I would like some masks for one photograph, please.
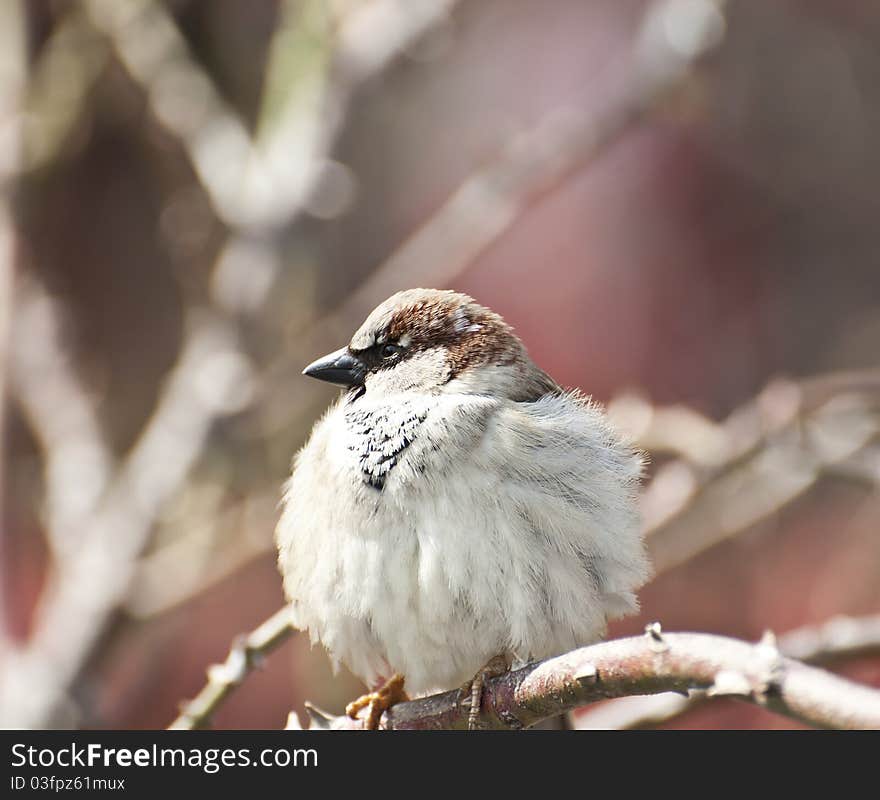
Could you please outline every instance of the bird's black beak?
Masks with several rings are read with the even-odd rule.
[[[313,362],[302,371],[304,375],[345,387],[350,387],[363,384],[365,373],[365,365],[345,347]]]

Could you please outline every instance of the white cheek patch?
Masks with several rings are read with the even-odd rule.
[[[392,367],[369,374],[366,379],[367,392],[374,397],[412,390],[431,391],[445,384],[449,377],[449,370],[444,352],[439,347],[415,354]]]

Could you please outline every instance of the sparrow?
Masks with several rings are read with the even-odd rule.
[[[644,457],[611,428],[601,406],[576,391],[566,391],[534,363],[520,340],[500,316],[462,293],[415,288],[394,295],[371,312],[347,346],[311,363],[303,373],[346,389],[317,423],[295,460],[284,493],[276,534],[278,561],[294,625],[326,648],[336,669],[341,662],[374,691],[347,706],[354,718],[366,710],[365,727],[377,728],[382,712],[403,698],[463,687],[462,702],[470,702],[469,727],[476,727],[483,679],[527,662],[556,655],[603,638],[608,620],[637,610],[636,594],[651,572],[641,535],[636,498]]]

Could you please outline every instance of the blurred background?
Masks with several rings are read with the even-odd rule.
[[[401,287],[448,287],[468,292],[513,323],[536,361],[560,382],[594,395],[653,458],[643,506],[657,576],[642,593],[642,616],[614,623],[612,635],[636,634],[653,619],[669,630],[698,630],[751,638],[813,626],[845,634],[880,612],[880,10],[874,0],[661,0],[412,0],[125,0],[5,0],[0,7],[0,374],[3,402],[0,725],[155,729],[169,724],[236,640],[283,604],[272,539],[280,491],[294,453],[335,391],[300,376],[303,364],[345,343],[370,308]],[[299,636],[287,639],[214,715],[215,728],[277,728],[307,699],[336,713],[362,689]],[[792,727],[793,722],[734,701],[717,701],[661,723],[677,727]],[[839,667],[854,679],[880,685],[879,647]]]

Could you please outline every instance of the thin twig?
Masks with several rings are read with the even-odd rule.
[[[182,705],[180,714],[168,728],[172,730],[190,730],[208,727],[214,713],[228,696],[262,660],[295,632],[291,625],[289,611],[285,606],[250,633],[237,639],[233,644],[225,661],[221,664],[212,665],[207,671],[208,682],[195,697]]]

